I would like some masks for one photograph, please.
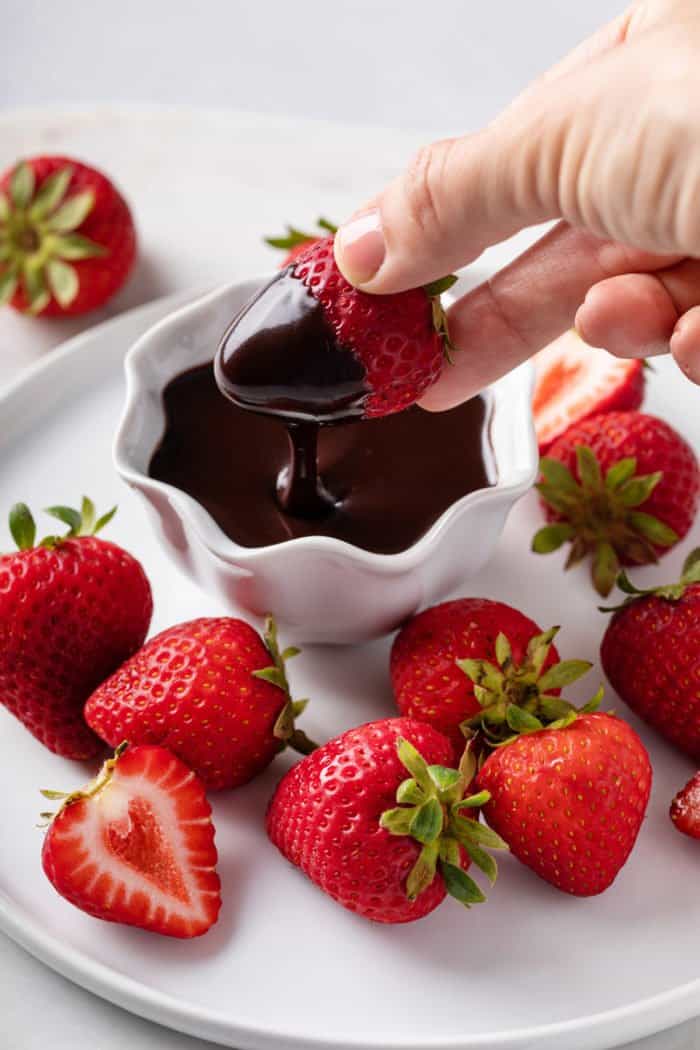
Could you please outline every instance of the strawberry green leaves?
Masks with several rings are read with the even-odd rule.
[[[11,176],[8,195],[0,194],[0,306],[8,302],[22,289],[31,314],[39,314],[53,299],[65,310],[73,303],[79,293],[79,275],[70,263],[106,254],[104,247],[76,232],[91,212],[95,203],[94,192],[88,190],[67,196],[74,170],[70,165],[55,172],[38,185],[33,168],[28,163],[19,163]]]
[[[455,275],[451,274],[423,286],[425,291],[431,303],[433,327],[443,341],[445,359],[451,364],[455,363],[452,354],[458,350],[451,341],[447,317],[441,299],[441,295],[452,287],[459,278]]]
[[[532,540],[532,551],[541,554],[551,553],[566,543],[571,543],[566,569],[592,555],[591,576],[596,589],[603,597],[610,593],[620,569],[620,558],[625,557],[639,564],[658,561],[656,548],[670,547],[678,541],[678,536],[668,525],[639,508],[648,500],[662,479],[661,471],[636,476],[637,463],[635,457],[626,457],[613,464],[604,474],[591,447],[580,445],[576,449],[576,467],[578,478],[560,461],[544,456],[540,462],[541,480],[536,486],[544,502],[564,520],[540,528]]]
[[[267,682],[283,691],[287,699],[278,716],[273,729],[274,736],[279,739],[281,748],[289,746],[301,754],[310,754],[317,746],[303,731],[296,728],[295,721],[303,712],[308,704],[308,699],[292,700],[286,669],[286,662],[301,652],[297,647],[291,646],[280,651],[276,622],[272,616],[268,615],[265,621],[263,639],[273,662],[271,666],[251,672],[253,676]]]
[[[496,660],[457,659],[457,666],[474,682],[474,694],[482,710],[463,724],[462,729],[467,738],[480,731],[487,746],[495,748],[511,742],[519,735],[536,732],[546,727],[560,728],[571,723],[577,716],[577,709],[558,695],[558,691],[576,681],[588,672],[592,665],[587,661],[573,659],[561,661],[543,670],[559,627],[554,627],[531,638],[522,661],[516,665],[508,639],[501,633],[497,636],[494,647]]]
[[[399,738],[397,745],[398,757],[411,776],[399,785],[396,796],[397,807],[384,812],[380,819],[380,826],[393,835],[412,837],[422,848],[406,882],[406,895],[413,901],[431,885],[439,871],[448,892],[465,906],[484,901],[485,897],[477,883],[462,869],[462,851],[466,852],[471,860],[493,884],[497,876],[497,863],[485,849],[508,849],[498,835],[478,821],[478,809],[491,798],[487,791],[464,798],[464,793],[474,776],[476,763],[470,749],[466,748],[459,769],[427,764],[417,749],[407,739]]]
[[[678,601],[682,598],[689,586],[700,582],[700,548],[694,548],[685,559],[680,580],[676,583],[643,589],[638,588],[632,583],[624,570],[620,572],[617,578],[617,586],[627,597],[620,605],[609,607],[599,607],[600,612],[615,612],[641,597],[654,596],[672,602]]]
[[[93,502],[87,497],[83,497],[80,510],[64,506],[54,506],[46,509],[46,513],[68,526],[68,531],[62,535],[47,535],[36,544],[36,527],[34,519],[28,506],[24,503],[17,503],[11,508],[9,516],[9,526],[12,537],[19,550],[28,550],[38,546],[54,548],[67,539],[79,537],[96,535],[110,522],[117,510],[116,505],[98,519]]]
[[[323,217],[319,217],[316,222],[319,231],[310,233],[300,230],[290,225],[286,225],[286,233],[281,236],[264,238],[264,242],[271,247],[288,251],[301,245],[306,244],[325,236],[329,233],[335,234],[338,227]]]

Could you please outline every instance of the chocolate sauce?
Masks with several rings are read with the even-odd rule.
[[[352,351],[339,343],[318,300],[311,295],[305,285],[287,269],[261,290],[236,316],[224,335],[215,358],[215,378],[222,393],[241,408],[294,420],[328,424],[361,417],[367,392],[364,367]]]
[[[150,464],[149,475],[184,490],[203,505],[229,536],[243,547],[259,547],[306,535],[328,535],[377,553],[396,553],[413,545],[451,504],[469,492],[495,482],[495,472],[488,437],[489,401],[479,397],[447,412],[430,414],[415,406],[388,417],[321,427],[318,443],[318,470],[335,501],[317,521],[283,511],[276,497],[278,477],[290,468],[288,439],[283,420],[242,409],[221,396],[210,364],[184,372],[170,383],[163,394],[167,428]]]
[[[287,426],[290,451],[289,468],[278,478],[277,498],[287,514],[314,519],[323,518],[333,510],[338,498],[327,490],[318,474],[318,426],[361,417],[366,393],[364,367],[352,351],[340,344],[320,304],[288,267],[273,279],[236,316],[224,335],[215,358],[215,377],[221,392],[240,408],[282,418]]]

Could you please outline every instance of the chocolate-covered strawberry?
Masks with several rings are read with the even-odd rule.
[[[290,274],[305,286],[312,297],[319,303],[339,345],[351,351],[363,367],[365,392],[363,414],[366,419],[381,416],[402,410],[417,401],[439,375],[450,348],[446,317],[439,296],[457,280],[451,275],[428,286],[391,295],[370,295],[356,289],[345,280],[335,262],[332,235],[311,244],[293,263]]]
[[[617,582],[627,597],[615,611],[605,631],[601,646],[601,657],[603,668],[612,686],[627,705],[671,743],[700,763],[700,694],[698,688],[700,677],[700,549],[692,552],[686,560],[680,581],[668,585],[645,589],[636,588],[623,572]]]
[[[150,585],[139,562],[122,548],[96,535],[113,516],[114,509],[98,519],[92,502],[85,497],[80,511],[65,506],[52,507],[46,512],[69,526],[64,534],[46,536],[37,543],[34,519],[25,504],[15,504],[10,514],[10,529],[19,551],[0,555],[0,700],[47,748],[67,758],[86,759],[103,749],[100,739],[85,724],[82,705],[95,687],[141,646],[148,629],[153,609]]]
[[[264,287],[238,313],[224,335],[215,359],[215,376],[222,393],[241,408],[278,416],[292,423],[331,423],[354,419],[379,417],[402,410],[414,403],[437,378],[450,348],[446,319],[439,297],[457,278],[449,277],[428,286],[391,295],[369,295],[349,285],[335,263],[332,235],[309,244],[274,280]],[[307,470],[311,470],[316,453],[306,450]]]
[[[123,740],[135,745],[156,744],[170,748],[197,773],[209,790],[240,786],[262,771],[286,745],[306,753],[315,746],[295,724],[295,719],[303,710],[307,701],[292,701],[284,663],[299,651],[295,648],[279,649],[274,621],[268,617],[264,639],[247,623],[234,617],[201,618],[173,626],[155,636],[95,690],[84,707],[87,724],[113,748]]]
[[[694,451],[675,429],[659,418],[633,411],[607,413],[573,425],[554,443],[541,461],[541,480],[537,486],[550,524],[539,530],[532,543],[535,553],[549,553],[568,543],[570,547],[567,568],[591,556],[593,584],[603,597],[611,591],[621,565],[652,563],[684,537],[693,523],[700,494],[700,471]]]
[[[478,821],[478,810],[489,794],[468,795],[476,763],[467,749],[459,763],[451,741],[431,727],[414,719],[397,718],[368,723],[331,740],[295,765],[281,780],[267,812],[267,835],[289,861],[300,868],[322,890],[346,908],[378,923],[404,923],[420,918],[437,908],[448,892],[465,906],[484,900],[483,893],[465,870],[473,861],[493,882],[497,864],[484,848],[504,848],[500,838]]]
[[[119,290],[131,272],[136,256],[136,233],[129,207],[111,181],[99,171],[78,161],[60,156],[37,156],[21,162],[0,177],[0,304],[7,302],[20,311],[44,316],[80,314],[100,306]]]

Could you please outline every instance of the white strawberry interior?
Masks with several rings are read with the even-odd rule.
[[[196,885],[195,872],[203,870],[188,848],[183,831],[183,822],[176,812],[176,792],[195,777],[191,771],[172,784],[172,771],[169,767],[159,779],[152,780],[123,774],[117,766],[108,782],[84,810],[85,818],[81,827],[81,837],[90,857],[85,863],[96,866],[93,880],[86,889],[89,893],[106,874],[112,879],[105,896],[105,905],[109,908],[118,896],[127,904],[133,894],[146,895],[149,907],[147,921],[178,915],[187,920],[206,918],[203,891]],[[139,870],[137,856],[143,829],[136,826],[133,817],[135,812],[147,817],[149,839],[142,844],[148,847],[150,871]],[[201,817],[196,823],[208,823],[207,817]],[[163,889],[163,885],[170,885],[170,892]],[[167,779],[167,790],[162,786]]]
[[[629,378],[639,367],[638,361],[615,358],[606,351],[588,346],[573,331],[569,331],[538,353],[534,359],[536,377],[533,405],[537,437],[540,444],[549,442],[573,422],[590,414],[597,404],[627,382]]]

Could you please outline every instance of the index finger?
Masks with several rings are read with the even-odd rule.
[[[652,254],[600,239],[581,229],[560,223],[527,251],[488,281],[465,295],[447,311],[451,341],[457,349],[453,364],[446,364],[440,379],[428,390],[420,405],[431,412],[448,409],[466,400],[531,356],[571,326],[577,309],[591,286],[606,278],[629,272],[649,272],[677,261],[681,257]]]

